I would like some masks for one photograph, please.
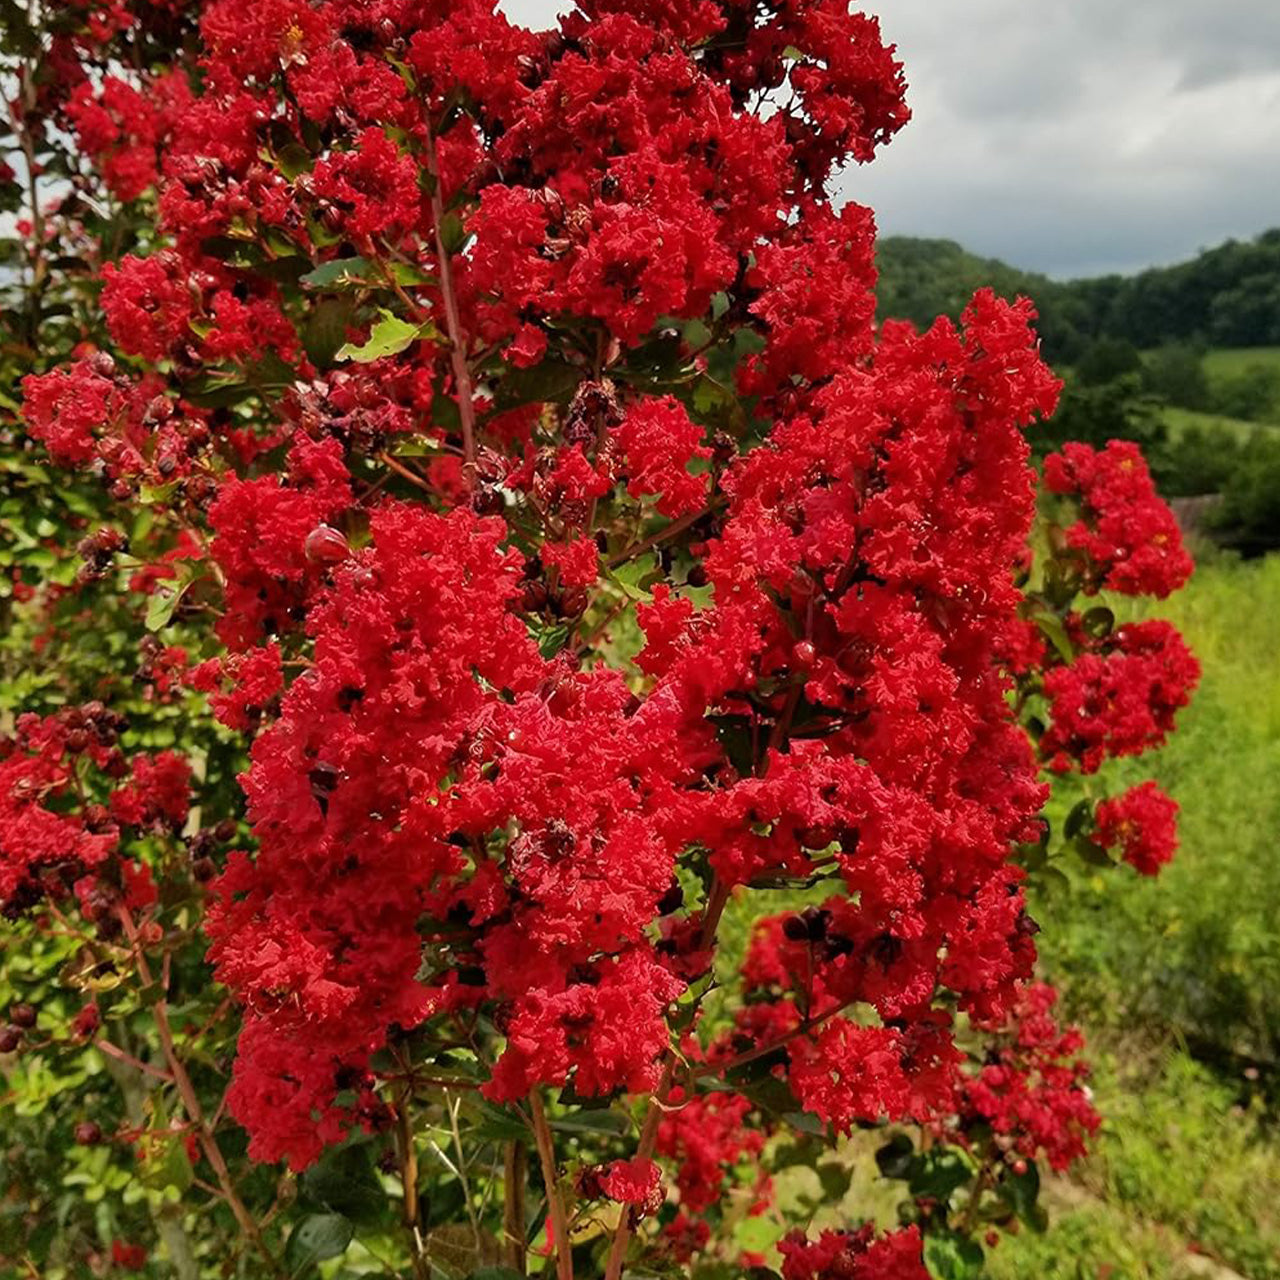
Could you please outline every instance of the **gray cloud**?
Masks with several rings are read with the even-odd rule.
[[[955,238],[977,252],[1059,276],[1121,270],[1180,259],[1231,236],[1247,237],[1280,222],[1280,2],[1265,0],[1069,0],[1055,5],[1005,0],[883,0],[870,4],[906,64],[914,119],[873,164],[842,174],[836,193],[872,205],[884,232]],[[549,25],[557,8],[553,0],[503,0],[512,18],[534,26]]]

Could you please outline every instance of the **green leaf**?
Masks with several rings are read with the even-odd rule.
[[[1058,868],[1051,866],[1047,866],[1037,874],[1037,882],[1042,891],[1050,896],[1057,894],[1070,894],[1072,887],[1070,879]]]
[[[145,505],[168,507],[178,487],[178,482],[174,481],[166,484],[156,485],[145,483],[141,485],[139,492],[139,501]]]
[[[1065,820],[1063,831],[1066,839],[1071,840],[1091,830],[1094,824],[1094,813],[1092,801],[1086,798],[1078,802],[1072,809]]]
[[[529,404],[549,402],[563,403],[568,401],[581,379],[581,371],[559,361],[548,359],[527,369],[512,369],[504,372],[497,381],[494,400],[495,412],[504,412]]]
[[[319,1162],[305,1171],[300,1180],[300,1188],[303,1196],[318,1207],[361,1224],[373,1224],[382,1220],[387,1206],[387,1198],[374,1167],[368,1144],[362,1141],[354,1141],[328,1150]]]
[[[1117,865],[1114,859],[1099,845],[1087,837],[1081,836],[1070,842],[1069,848],[1088,866],[1111,868]]]
[[[1110,608],[1103,606],[1097,606],[1086,611],[1081,620],[1081,624],[1086,633],[1095,638],[1102,639],[1110,635],[1114,629],[1116,620],[1114,612]]]
[[[746,1218],[738,1224],[733,1233],[735,1243],[742,1249],[754,1252],[763,1252],[776,1243],[783,1233],[783,1225],[764,1216]]]
[[[826,1128],[822,1120],[812,1113],[799,1110],[793,1110],[782,1113],[781,1118],[791,1128],[802,1133],[817,1136],[825,1134]]]
[[[1074,648],[1060,619],[1054,614],[1037,614],[1034,619],[1037,626],[1057,651],[1064,662],[1071,663],[1075,656]]]
[[[522,1140],[531,1137],[528,1125],[509,1108],[501,1107],[482,1101],[479,1105],[480,1122],[475,1126],[474,1132],[476,1137],[483,1140],[492,1141]]]
[[[660,569],[657,557],[653,552],[646,552],[618,566],[608,572],[608,577],[621,588],[630,599],[648,601],[652,599],[652,593],[644,584],[645,579],[659,577]]]
[[[313,162],[312,154],[301,142],[293,141],[288,143],[278,151],[275,157],[276,166],[283,175],[291,181],[311,170]]]
[[[1011,1206],[1021,1219],[1029,1223],[1035,1215],[1041,1184],[1038,1168],[1034,1161],[1027,1160],[1025,1173],[1019,1174],[1009,1171],[1002,1180],[999,1188],[1002,1196]]]
[[[194,1176],[192,1166],[187,1154],[185,1143],[181,1135],[176,1135],[164,1143],[163,1153],[147,1160],[143,1165],[142,1181],[148,1186],[157,1190],[173,1187],[184,1194],[192,1184]]]
[[[745,430],[748,424],[747,414],[735,393],[729,388],[708,374],[701,374],[694,383],[690,399],[694,412],[701,417],[740,431]]]
[[[285,1263],[292,1276],[301,1276],[322,1261],[337,1257],[346,1251],[355,1234],[351,1222],[340,1213],[310,1215],[298,1223],[290,1235],[285,1250]]]
[[[571,1133],[585,1133],[615,1136],[628,1132],[631,1127],[631,1120],[626,1116],[608,1109],[594,1109],[581,1111],[549,1122],[550,1129]]]
[[[336,259],[326,262],[300,277],[299,283],[307,288],[318,290],[341,288],[353,284],[366,283],[369,264],[365,258],[358,256]]]
[[[962,1237],[948,1234],[928,1236],[924,1245],[924,1259],[930,1274],[938,1280],[975,1280],[983,1274],[984,1252],[976,1242]]]
[[[943,1204],[948,1203],[954,1191],[972,1179],[974,1171],[968,1159],[956,1148],[940,1146],[921,1154],[913,1168],[909,1186],[912,1195],[918,1198],[929,1197]]]
[[[543,658],[549,660],[561,651],[567,642],[569,635],[569,627],[564,624],[554,624],[548,626],[537,628],[534,632],[540,653]]]
[[[359,363],[369,363],[401,352],[422,337],[439,338],[438,332],[430,322],[415,324],[404,320],[382,308],[379,313],[381,318],[374,325],[366,342],[360,346],[350,343],[343,345],[336,353],[336,360],[353,360]]]
[[[403,286],[410,286],[431,284],[435,283],[435,277],[413,264],[404,262],[394,262],[387,264],[383,264],[384,270],[388,271],[394,281]]]
[[[309,359],[321,369],[329,368],[346,339],[346,331],[353,309],[351,299],[327,298],[320,301],[312,310],[303,329],[302,340]]]
[[[163,582],[157,585],[148,600],[145,613],[144,623],[147,631],[156,632],[169,625],[185,591],[190,584],[189,580],[185,583]]]
[[[442,452],[443,446],[441,441],[433,437],[419,435],[401,434],[395,438],[395,444],[387,451],[392,455],[398,457],[417,457],[432,456]]]
[[[452,212],[445,215],[440,228],[441,238],[446,252],[451,255],[457,254],[464,246],[469,237],[462,219],[458,213]]]
[[[503,1267],[485,1266],[471,1273],[467,1280],[522,1280],[522,1274],[510,1268]]]
[[[182,395],[201,407],[210,408],[227,407],[254,395],[267,399],[271,393],[292,385],[295,379],[295,370],[273,351],[267,351],[255,362],[244,369],[235,368],[218,370],[185,386]]]
[[[848,1191],[851,1184],[853,1169],[849,1166],[833,1160],[818,1165],[816,1169],[826,1202],[833,1205],[841,1201]]]

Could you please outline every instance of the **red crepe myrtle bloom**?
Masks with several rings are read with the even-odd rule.
[[[1033,984],[1026,988],[1013,1015],[1003,1029],[1007,1037],[975,1075],[966,1078],[960,1105],[961,1116],[974,1114],[1012,1142],[1012,1149],[1029,1159],[1044,1155],[1055,1170],[1062,1170],[1085,1153],[1085,1141],[1102,1123],[1086,1089],[1087,1065],[1074,1058],[1084,1043],[1077,1029],[1061,1030],[1051,1014],[1058,994],[1045,984]]]
[[[1082,443],[1071,443],[1045,460],[1045,482],[1052,492],[1079,497],[1083,518],[1067,530],[1067,543],[1083,552],[1091,563],[1089,590],[1103,586],[1126,594],[1165,597],[1186,583],[1194,566],[1184,548],[1178,524],[1168,506],[1158,496],[1142,453],[1133,442],[1114,440],[1099,452]]]
[[[868,1226],[852,1232],[824,1231],[817,1240],[809,1241],[802,1232],[792,1232],[777,1246],[783,1257],[783,1280],[925,1280],[929,1274],[923,1263],[921,1238],[917,1228],[912,1227],[877,1237],[874,1227]]]
[[[1143,875],[1154,876],[1174,855],[1177,849],[1177,803],[1153,782],[1148,781],[1116,797],[1099,803],[1096,816],[1097,826],[1092,838],[1103,848],[1119,850],[1121,857]]]
[[[305,1167],[350,1133],[394,1124],[407,1078],[467,1044],[485,1105],[517,1106],[551,1086],[559,1101],[657,1091],[653,1159],[590,1153],[591,1189],[626,1205],[624,1232],[662,1209],[664,1167],[680,1216],[650,1233],[682,1264],[709,1242],[716,1207],[731,1188],[759,1212],[772,1190],[754,1164],[780,1122],[753,1089],[706,1088],[705,1078],[763,1060],[769,1086],[835,1130],[901,1118],[959,1141],[985,1127],[1017,1152],[1068,1162],[1094,1124],[1074,1053],[1030,979],[1036,956],[1016,848],[1036,838],[1049,769],[1086,771],[1161,743],[1198,677],[1194,658],[1165,623],[1096,628],[1036,587],[1027,549],[1037,499],[1025,431],[1053,410],[1061,385],[1040,359],[1031,306],[978,292],[957,322],[876,324],[873,215],[825,194],[839,166],[869,159],[907,120],[902,69],[875,22],[840,1],[586,0],[551,33],[521,31],[484,0],[360,5],[347,0],[211,0],[186,15],[199,74],[132,72],[103,45],[147,16],[115,5],[77,37],[54,97],[109,189],[134,202],[156,188],[157,223],[137,252],[102,267],[102,313],[127,362],[96,354],[25,382],[28,431],[58,464],[102,475],[119,502],[145,502],[149,518],[106,521],[86,538],[84,586],[106,591],[128,527],[132,599],[181,585],[180,645],[147,645],[144,683],[186,677],[247,755],[244,822],[213,823],[189,840],[212,964],[241,1018],[228,1109],[249,1133],[251,1158]],[[153,852],[209,794],[178,755],[125,753],[124,727],[97,713],[24,719],[0,756],[0,899],[13,912],[71,890],[104,932],[145,909],[141,944],[167,947],[174,858]],[[1055,581],[1165,595],[1190,568],[1138,455],[1114,445],[1052,460],[1049,481],[1081,506]],[[776,884],[822,880],[829,897],[753,931],[736,1008],[704,1043],[697,1024],[725,904]],[[920,1234],[856,1231],[782,1242],[786,1279],[922,1276]],[[1097,833],[1146,870],[1169,848],[1167,812],[1145,789],[1101,808]],[[967,1070],[966,1025],[998,1036],[991,1061]]]
[[[145,1247],[116,1238],[112,1241],[111,1253],[113,1264],[129,1271],[140,1271],[145,1268],[148,1255]]]
[[[1200,666],[1175,629],[1160,619],[1123,626],[1096,651],[1082,653],[1071,664],[1052,668],[1044,678],[1044,690],[1050,700],[1052,721],[1039,746],[1050,767],[1060,771],[1076,766],[1086,773],[1096,772],[1105,758],[1135,755],[1160,745],[1172,729],[1177,711],[1186,706],[1199,679]]]

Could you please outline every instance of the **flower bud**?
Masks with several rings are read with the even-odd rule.
[[[308,534],[305,543],[305,555],[311,562],[326,564],[338,563],[346,559],[350,554],[350,546],[345,536],[340,531],[321,523]]]
[[[103,1134],[100,1127],[95,1121],[87,1120],[77,1124],[74,1131],[74,1139],[76,1144],[84,1146],[94,1146],[101,1142]]]
[[[21,1002],[11,1005],[9,1012],[10,1020],[15,1026],[25,1029],[29,1029],[35,1026],[37,1021],[37,1010],[30,1003]]]

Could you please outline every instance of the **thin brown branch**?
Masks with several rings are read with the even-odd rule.
[[[256,1221],[241,1198],[213,1132],[206,1120],[198,1095],[179,1055],[169,1019],[166,1000],[162,997],[151,1006],[158,1036],[175,1086],[188,1117],[196,1128],[201,1147],[215,1174],[221,1193],[245,1235],[263,1257],[271,1274],[285,1280],[286,1274],[265,1240]],[[120,904],[118,914],[133,950],[140,977],[145,985],[151,986],[153,978],[131,914],[126,905]]]
[[[426,482],[423,478],[399,462],[385,450],[378,454],[379,460],[403,478],[419,488],[429,493],[434,492],[431,485]]]
[[[103,1037],[94,1041],[94,1047],[104,1054],[114,1058],[140,1072],[152,1076],[169,1083],[173,1083],[173,1078],[170,1073],[147,1064],[127,1053]]]
[[[476,459],[476,435],[472,381],[467,356],[467,341],[462,329],[453,276],[451,256],[445,242],[443,197],[435,135],[430,119],[429,107],[423,113],[426,159],[431,190],[430,197],[441,289],[451,353],[451,359],[462,431],[464,460],[463,473],[468,488],[474,486]]]
[[[527,1152],[524,1143],[517,1140],[510,1140],[504,1144],[504,1233],[508,1266],[522,1276],[526,1273],[526,1247],[525,1238],[526,1210]]]
[[[554,1240],[558,1280],[573,1280],[573,1268],[567,1218],[563,1200],[558,1189],[555,1158],[552,1137],[539,1090],[535,1087],[529,1095],[533,1128],[544,1180]]]
[[[690,1073],[690,1079],[697,1079],[712,1075],[721,1076],[772,1053],[800,1037],[819,1027],[856,1001],[849,1000],[822,1013],[805,1019],[791,1031],[729,1058],[705,1064]]]
[[[397,1126],[401,1178],[403,1191],[402,1218],[409,1241],[412,1264],[416,1280],[429,1280],[431,1272],[421,1230],[418,1188],[418,1165],[416,1147],[413,1136],[411,1114],[409,1108],[409,1090],[405,1090],[396,1106]]]
[[[718,503],[712,503],[701,510],[681,517],[650,536],[618,553],[609,559],[607,567],[616,568],[632,560],[647,551],[684,531],[701,519],[716,510]]]

